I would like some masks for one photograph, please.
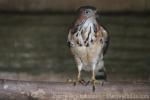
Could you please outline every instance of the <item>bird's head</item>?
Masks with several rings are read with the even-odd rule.
[[[91,6],[83,6],[81,7],[77,10],[78,16],[80,19],[86,19],[92,17],[96,17],[97,15],[97,11],[95,7]]]
[[[77,10],[77,14],[76,18],[73,23],[71,27],[72,31],[73,29],[73,33],[74,33],[79,30],[80,30],[82,26],[83,26],[88,19],[91,19],[87,22],[94,23],[92,22],[98,19],[96,18],[100,17],[98,16],[97,9],[95,7],[91,6],[82,6]],[[86,25],[87,24],[89,23],[86,23]]]

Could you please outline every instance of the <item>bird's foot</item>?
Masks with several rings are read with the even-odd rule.
[[[95,84],[98,84],[102,86],[104,85],[104,80],[95,80]],[[90,84],[90,83],[93,84],[93,80],[90,80],[85,83],[86,86]]]
[[[82,79],[75,80],[71,79],[67,79],[67,81],[65,82],[72,83],[73,83],[74,87],[75,86],[78,84],[85,85],[87,83]]]
[[[78,85],[76,84],[78,83],[82,85],[85,85],[86,82],[82,79],[81,79],[74,81],[74,86]]]
[[[86,82],[85,84],[86,86],[90,84],[91,84],[93,85],[92,90],[93,88],[93,92],[95,92],[95,88],[96,84],[98,84],[102,86],[104,85],[104,80],[99,80],[93,79],[91,80]]]

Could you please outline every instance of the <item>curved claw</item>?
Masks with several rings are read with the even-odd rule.
[[[104,81],[96,80],[95,79],[95,83],[100,85],[103,86],[104,85]],[[89,85],[90,83],[93,84],[92,81],[93,83],[92,79],[91,81],[87,81],[85,84],[85,86]]]
[[[77,83],[79,83],[83,85],[85,85],[86,82],[82,79],[80,80],[78,80],[74,82],[74,86],[76,86]]]
[[[91,81],[87,81],[85,84],[85,86],[89,85]]]
[[[92,89],[94,93],[95,91],[95,85],[93,85],[93,89]]]
[[[95,86],[97,83],[101,85],[102,87],[104,85],[104,81],[102,80],[89,80],[91,81],[87,81],[85,84],[85,86],[89,85],[91,83],[93,85],[92,88],[93,92],[95,92]]]
[[[78,83],[81,83],[83,85],[86,83],[83,79],[78,81],[80,82]]]
[[[104,81],[102,81],[101,86],[105,85],[104,84]]]

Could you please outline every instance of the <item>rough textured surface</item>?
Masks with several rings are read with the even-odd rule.
[[[103,87],[97,84],[95,92],[92,92],[92,88],[91,85],[87,86],[78,85],[74,87],[72,83],[48,82],[36,82],[8,80],[0,80],[0,100],[88,100],[102,100],[106,99],[110,100],[115,99],[113,100],[120,99],[118,100],[123,99],[127,100],[128,99],[132,99],[149,100],[150,98],[150,83],[139,83],[121,82],[105,82],[104,86]]]

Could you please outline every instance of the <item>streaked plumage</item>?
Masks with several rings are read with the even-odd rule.
[[[75,59],[78,70],[78,81],[80,81],[80,74],[81,70],[90,71],[92,71],[92,80],[94,83],[95,84],[95,78],[97,78],[101,77],[101,72],[105,73],[105,71],[103,57],[107,50],[109,42],[109,36],[107,32],[100,24],[98,15],[95,7],[87,6],[82,6],[84,7],[80,7],[77,12],[78,12],[77,18],[75,20],[72,25],[69,29],[68,40],[68,44],[73,55]],[[95,85],[93,86],[95,87]]]

